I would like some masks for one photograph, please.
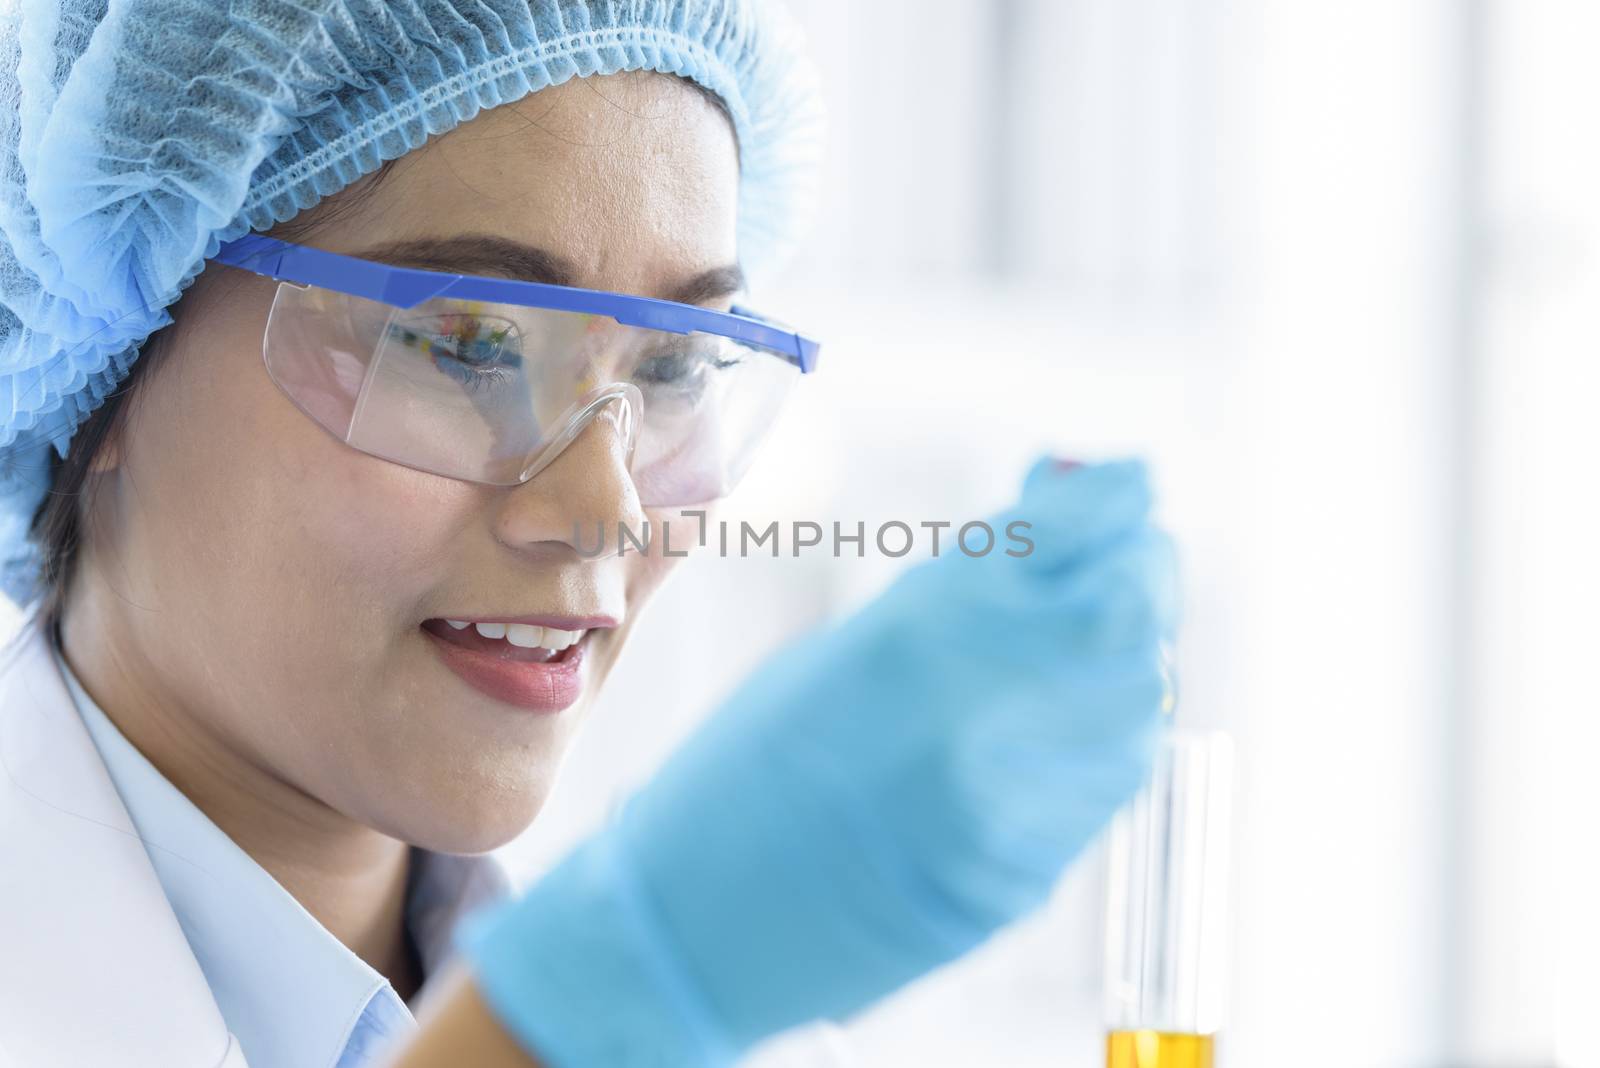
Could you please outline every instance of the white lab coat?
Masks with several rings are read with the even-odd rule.
[[[77,712],[45,636],[30,616],[18,638],[0,654],[0,1068],[247,1068],[242,1050],[228,1029],[102,760]]]

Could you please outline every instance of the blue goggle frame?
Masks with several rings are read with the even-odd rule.
[[[815,371],[821,345],[741,306],[725,312],[643,296],[476,275],[465,275],[394,266],[295,244],[252,233],[223,245],[213,260],[278,280],[323,288],[407,309],[439,296],[602,315],[626,325],[681,334],[706,333],[758,345],[796,365],[803,374]]]

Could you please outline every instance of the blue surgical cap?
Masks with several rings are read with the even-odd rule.
[[[0,2],[0,590],[21,605],[39,593],[40,561],[26,531],[49,486],[49,449],[63,456],[78,425],[122,382],[147,337],[171,320],[167,309],[224,241],[283,221],[481,111],[575,77],[646,69],[686,77],[720,96],[732,116],[740,151],[738,254],[753,279],[784,261],[811,216],[821,137],[820,95],[793,21],[770,0],[18,0]]]

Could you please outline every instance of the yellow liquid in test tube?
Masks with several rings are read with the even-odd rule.
[[[1107,1068],[1213,1068],[1213,1037],[1209,1035],[1183,1034],[1145,1030],[1132,1031],[1114,1031],[1109,1033],[1107,1043]]]

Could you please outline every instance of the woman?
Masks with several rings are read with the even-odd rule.
[[[408,1002],[465,947],[406,1063],[722,1063],[790,1023],[855,1010],[1026,912],[1142,775],[1161,695],[1156,645],[1171,623],[1164,550],[1137,465],[1035,469],[1013,521],[1033,524],[1040,550],[1025,560],[951,558],[914,571],[871,610],[758,674],[608,827],[515,903],[486,857],[536,818],[576,727],[673,556],[585,545],[585,531],[635,530],[731,490],[787,390],[815,364],[815,343],[733,308],[748,269],[782,258],[810,182],[817,99],[780,13],[752,2],[500,3],[35,5],[7,10],[4,289],[8,591],[30,611],[0,670],[0,854],[7,857],[0,911],[0,1056],[32,1064],[363,1066],[414,1027]]]

